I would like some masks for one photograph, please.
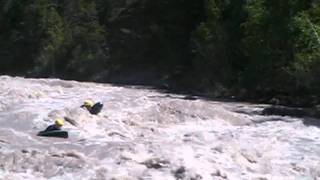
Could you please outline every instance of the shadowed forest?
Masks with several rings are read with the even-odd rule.
[[[302,106],[312,106],[320,104],[320,1],[315,0],[202,0],[69,0],[2,0],[0,4],[0,73],[30,77],[51,77],[89,81],[154,85],[178,91],[199,93],[212,97],[235,97],[241,99]]]

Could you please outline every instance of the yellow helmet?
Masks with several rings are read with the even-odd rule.
[[[87,107],[92,107],[94,104],[92,100],[85,100],[84,102],[84,106]]]
[[[56,118],[55,125],[59,126],[63,126],[64,124],[64,120],[59,118],[57,120]]]

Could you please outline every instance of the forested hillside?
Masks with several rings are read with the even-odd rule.
[[[221,0],[105,0],[3,0],[0,5],[0,74],[15,74],[36,77],[56,77],[68,79],[89,80],[111,82],[115,80],[141,83],[162,84],[169,88],[199,92],[216,97],[239,96],[237,97],[279,101],[286,104],[297,105],[319,105],[320,85],[320,0],[235,0],[231,1]]]

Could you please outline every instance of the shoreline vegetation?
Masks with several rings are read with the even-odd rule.
[[[219,98],[307,108],[308,113],[319,118],[320,87],[320,2],[312,0],[305,1],[287,0],[282,1],[272,0],[236,0],[232,1],[202,0],[197,1],[165,0],[157,2],[150,0],[121,0],[117,1],[105,0],[72,0],[68,1],[54,0],[37,0],[31,1],[5,0],[0,3],[0,74],[18,75],[28,77],[49,77],[100,82],[150,85],[171,91],[202,96],[210,98]]]

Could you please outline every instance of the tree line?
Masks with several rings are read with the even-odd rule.
[[[290,104],[319,104],[320,82],[320,2],[316,0],[279,0],[164,0],[160,1],[144,0],[71,0],[67,1],[59,0],[5,0],[0,3],[0,73],[5,74],[16,74],[37,77],[57,77],[84,80],[106,80],[111,79],[124,72],[149,70],[157,74],[158,81],[167,83],[169,87],[194,90],[214,96],[225,96],[236,95],[248,98],[265,97],[294,98]]]

